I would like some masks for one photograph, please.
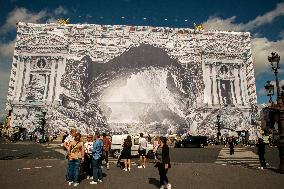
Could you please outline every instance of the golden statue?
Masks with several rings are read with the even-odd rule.
[[[194,27],[196,31],[200,31],[204,30],[204,28],[202,24],[198,24],[194,23]]]
[[[64,19],[60,18],[61,19],[57,19],[57,23],[63,25],[71,23],[69,21],[69,17],[68,19]]]

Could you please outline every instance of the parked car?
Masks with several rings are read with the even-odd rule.
[[[126,139],[128,135],[126,134],[122,134],[124,135],[113,135],[112,137],[112,141],[110,153],[114,158],[118,158],[120,155],[123,147],[123,143],[125,139]],[[131,136],[132,141],[131,154],[133,156],[137,156],[139,155],[138,151],[139,145],[139,136]],[[146,149],[146,153],[148,158],[153,159],[154,157],[153,149],[153,145],[152,144],[148,142],[147,148]]]
[[[192,147],[199,147],[203,148],[204,146],[208,146],[208,142],[206,141],[208,141],[206,136],[186,136],[185,138],[181,140],[176,142],[175,145],[176,148],[180,148],[185,147],[183,148]]]

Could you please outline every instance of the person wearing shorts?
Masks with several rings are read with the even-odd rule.
[[[147,142],[146,138],[143,137],[143,133],[140,133],[139,143],[139,147],[138,151],[140,158],[140,166],[139,164],[138,168],[145,168],[146,166],[146,154]]]

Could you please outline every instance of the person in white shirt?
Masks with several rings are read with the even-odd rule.
[[[140,133],[139,143],[139,147],[138,151],[140,158],[140,166],[139,164],[138,168],[145,168],[146,166],[146,154],[147,142],[146,138],[143,137],[143,133]]]
[[[85,152],[84,163],[84,171],[87,176],[87,179],[92,179],[93,176],[92,157],[92,151],[93,139],[93,135],[88,135],[87,137],[87,141],[84,145]]]

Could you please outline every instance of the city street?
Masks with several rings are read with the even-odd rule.
[[[277,174],[273,168],[265,170],[260,170],[255,167],[250,167],[240,163],[236,163],[236,158],[234,158],[235,164],[228,160],[218,164],[220,157],[224,155],[221,151],[225,149],[223,146],[210,146],[205,148],[192,148],[182,149],[184,148],[171,149],[172,167],[168,174],[173,187],[178,189],[189,188],[281,188],[284,183],[284,175]],[[1,187],[5,189],[20,188],[55,188],[70,188],[65,181],[66,161],[63,154],[59,152],[60,147],[59,144],[53,143],[48,146],[46,144],[42,145],[31,142],[20,142],[16,143],[0,143],[0,169],[2,170],[0,175]],[[82,180],[78,188],[104,188],[108,189],[117,188],[129,189],[134,188],[139,189],[158,188],[159,184],[159,180],[158,171],[153,167],[153,163],[149,163],[146,169],[137,169],[136,165],[132,166],[131,172],[125,172],[116,167],[113,163],[110,170],[103,169],[104,177],[104,183],[94,186],[88,184],[88,180]],[[242,153],[256,155],[249,149],[242,148]],[[132,160],[137,163],[137,157]],[[268,162],[273,165],[276,162]],[[237,157],[238,150],[236,152],[235,157]],[[268,152],[273,153],[269,148]],[[112,162],[117,161],[112,158]],[[241,159],[238,161],[245,161]]]

